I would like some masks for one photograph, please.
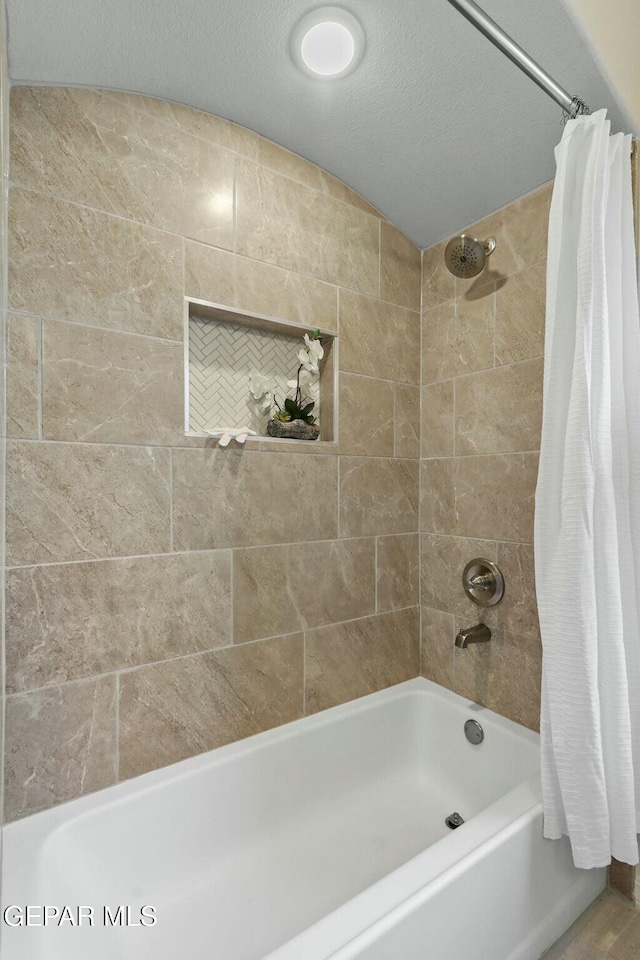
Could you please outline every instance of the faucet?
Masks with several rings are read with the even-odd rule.
[[[488,642],[491,638],[491,630],[484,624],[480,623],[470,627],[461,629],[455,639],[455,646],[464,649],[471,643],[482,642]]]

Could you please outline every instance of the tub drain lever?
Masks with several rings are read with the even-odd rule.
[[[455,829],[460,826],[465,822],[464,820],[458,812],[453,812],[452,814],[445,818],[445,824],[451,829]]]

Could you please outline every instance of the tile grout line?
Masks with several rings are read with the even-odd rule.
[[[239,550],[245,551],[297,547],[326,543],[333,544],[339,542],[343,544],[355,541],[373,540],[377,534],[368,535],[321,538],[295,541],[258,543],[245,545],[241,544],[227,544],[217,547],[174,550],[170,552],[148,553],[85,558],[77,560],[62,560],[8,565],[6,570],[32,569],[38,567],[48,568],[58,566],[65,566],[159,558],[173,558],[183,556],[214,554],[221,554],[228,551]],[[385,536],[403,536],[411,532],[406,532],[385,534]]]
[[[307,674],[307,661],[306,646],[307,630],[305,629],[302,633],[302,643],[303,649],[302,654],[303,658],[302,695],[302,716],[306,716],[306,696]]]
[[[378,292],[377,296],[380,298],[382,289],[381,282],[381,270],[382,248],[382,222],[383,221],[379,220],[378,229]]]
[[[173,456],[173,449],[169,448],[169,546],[170,548],[169,553],[171,554],[175,553],[174,548],[174,479]]]
[[[492,346],[493,360],[493,367],[497,368],[496,334],[497,328],[497,283],[493,283],[493,305],[491,325]]]
[[[115,685],[116,689],[115,694],[115,726],[116,728],[115,753],[116,783],[120,783],[120,696],[121,692],[120,685],[120,672],[116,672],[115,677]]]
[[[38,395],[37,399],[38,403],[38,409],[37,413],[38,421],[38,440],[42,441],[44,437],[43,410],[43,390],[44,368],[44,346],[43,342],[44,336],[44,324],[42,318],[37,318],[38,353],[37,360],[37,373],[38,381],[37,385]]]
[[[375,535],[374,540],[374,613],[379,613],[378,596],[378,543],[379,537]]]
[[[237,208],[238,186],[238,170],[237,157],[234,161],[233,176],[232,201],[233,207],[233,254],[235,255],[237,251],[237,225],[238,219]]]
[[[413,315],[417,313],[400,303],[382,298],[378,293],[365,291],[345,284],[327,280],[323,277],[301,271],[271,260],[258,258],[235,252],[233,248],[213,244],[148,223],[130,218],[117,213],[88,205],[79,201],[70,199],[61,195],[41,190],[13,180],[9,187],[31,194],[42,196],[98,214],[131,224],[144,230],[149,230],[192,243],[197,243],[204,247],[239,257],[246,260],[282,270],[292,274],[334,287],[339,287],[355,295],[390,305]],[[378,288],[379,284],[379,263],[378,265]]]
[[[235,645],[235,617],[236,603],[235,564],[235,548],[229,550],[230,557],[229,561],[230,567],[230,635],[229,640],[231,645]]]
[[[149,668],[219,653],[223,651],[238,650],[255,645],[288,638],[318,631],[360,622],[376,617],[382,617],[397,614],[416,609],[417,604],[398,608],[378,613],[371,612],[344,620],[322,623],[309,627],[235,643],[229,643],[153,661],[147,661],[129,666],[119,666],[101,673],[63,680],[57,680],[38,687],[31,687],[25,690],[16,690],[6,695],[9,700],[25,697],[44,691],[86,683],[93,683],[99,680],[119,674],[121,677],[143,669]]]
[[[452,414],[452,459],[457,459],[456,454],[456,414],[457,378],[454,378],[452,382],[452,391],[453,395]]]
[[[96,330],[128,336],[136,336],[149,340],[174,345],[183,346],[183,340],[170,337],[162,337],[152,334],[110,326],[74,320],[60,316],[41,314],[19,309],[12,309],[8,312],[15,317],[22,317],[39,320],[41,324],[48,323],[66,324],[79,328]]]
[[[44,444],[56,446],[64,445],[78,447],[110,447],[118,449],[135,449],[140,451],[171,450],[179,453],[208,454],[217,454],[221,457],[226,456],[241,456],[246,457],[264,453],[278,453],[282,455],[298,456],[333,457],[347,456],[351,459],[358,459],[364,461],[395,461],[410,463],[417,463],[417,457],[399,457],[376,455],[371,456],[362,454],[341,454],[337,445],[332,441],[324,441],[332,444],[332,449],[316,453],[297,453],[289,448],[269,450],[252,447],[246,450],[236,447],[226,450],[208,442],[214,439],[205,437],[195,438],[203,441],[203,445],[186,445],[166,443],[165,444],[139,441],[101,441],[82,439],[64,439],[17,437],[6,438],[13,444]],[[284,440],[285,444],[299,441]],[[483,454],[478,454],[472,456],[490,456]],[[267,438],[259,437],[258,442]]]
[[[397,395],[396,385],[394,382],[393,391],[393,458],[395,459],[397,455]]]
[[[337,455],[336,472],[336,539],[339,540],[343,539],[341,531],[341,464],[342,456]]]

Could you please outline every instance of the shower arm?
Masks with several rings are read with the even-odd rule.
[[[574,118],[579,115],[590,113],[589,107],[576,96],[571,96],[541,67],[473,0],[447,0],[503,53],[559,105],[569,118]]]

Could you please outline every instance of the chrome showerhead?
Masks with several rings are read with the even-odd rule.
[[[494,250],[497,242],[491,237],[485,241],[481,241],[469,235],[462,234],[451,239],[447,245],[444,254],[446,266],[453,275],[459,278],[468,279],[478,276],[485,267],[486,259]]]

